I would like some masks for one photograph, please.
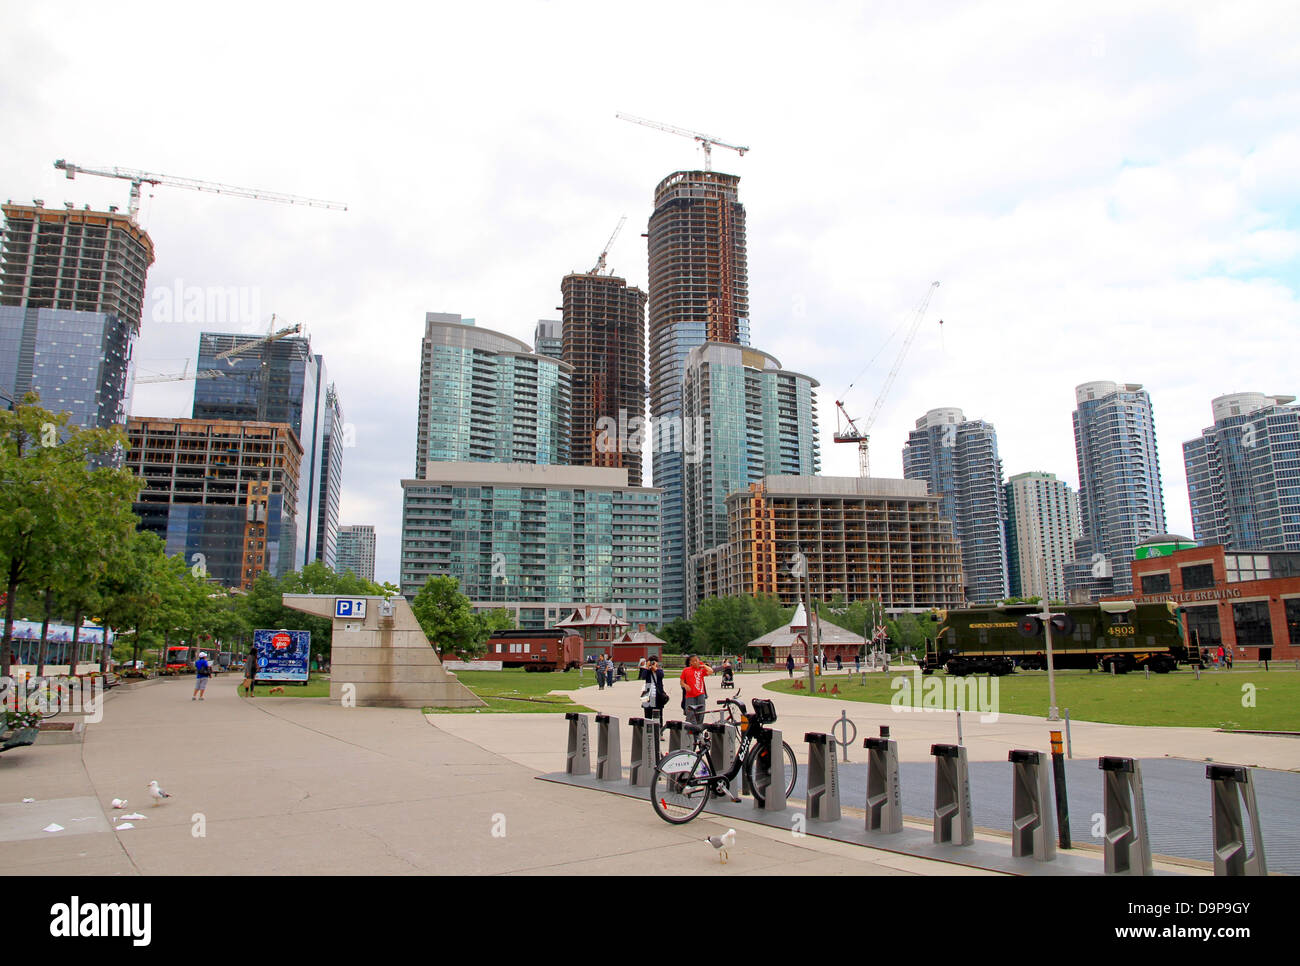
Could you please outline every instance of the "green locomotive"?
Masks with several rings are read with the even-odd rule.
[[[1178,610],[1170,602],[1141,604],[1128,600],[1053,607],[1052,625],[1053,666],[1058,669],[1095,668],[1122,673],[1147,667],[1158,673],[1167,673],[1190,658]],[[1008,674],[1018,667],[1031,670],[1047,668],[1046,646],[1040,605],[1012,604],[950,610],[940,615],[935,641],[928,641],[922,669],[927,675],[940,668],[955,676],[976,673]]]

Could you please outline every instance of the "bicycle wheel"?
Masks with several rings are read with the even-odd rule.
[[[764,804],[766,797],[759,788],[755,780],[760,757],[770,754],[770,746],[759,744],[755,744],[748,753],[744,767],[748,782],[756,801],[760,805]],[[783,741],[782,745],[783,749],[784,765],[787,780],[786,785],[786,797],[788,798],[793,792],[797,778],[798,770],[797,762],[794,753],[789,744]]]
[[[704,755],[684,750],[671,753],[661,758],[656,768],[650,789],[650,796],[655,813],[665,821],[674,824],[684,824],[692,820],[703,810],[709,799],[708,763]]]
[[[38,714],[44,720],[48,720],[58,715],[62,709],[62,700],[58,687],[44,684],[27,696],[27,711]]]

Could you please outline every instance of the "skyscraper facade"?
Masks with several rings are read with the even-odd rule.
[[[241,420],[289,424],[304,452],[298,484],[295,519],[298,530],[292,570],[320,558],[319,536],[323,520],[330,531],[328,508],[339,504],[341,485],[341,448],[332,457],[339,460],[339,473],[327,474],[324,448],[330,389],[322,356],[312,353],[309,338],[289,337],[270,341],[255,335],[204,332],[200,334],[197,372],[221,374],[196,380],[192,416],[196,419]],[[333,526],[337,527],[337,510],[333,510]],[[322,482],[329,484],[322,500]]]
[[[540,320],[536,323],[534,338],[534,350],[538,355],[542,355],[561,360],[563,347],[562,332],[562,322],[554,320]]]
[[[505,334],[477,327],[472,319],[446,313],[426,313],[426,327],[422,348],[415,474],[422,478],[428,461],[474,461],[563,465],[570,461],[571,367],[556,358],[535,354],[527,344]]]
[[[375,570],[376,537],[373,525],[345,525],[338,528],[336,563],[334,568],[338,573],[351,572],[362,579],[374,581]]]
[[[350,430],[345,425],[336,387],[331,382],[326,391],[320,479],[318,484],[315,559],[335,569],[336,561],[342,479],[343,449],[352,443],[348,436]]]
[[[967,599],[973,603],[995,602],[1009,595],[1006,538],[1006,498],[995,427],[982,420],[967,420],[959,408],[936,408],[917,420],[903,452],[904,478],[927,481],[930,493],[941,500],[941,516],[953,522],[955,536],[960,544]]]
[[[1197,438],[1183,443],[1184,458],[1195,539],[1202,544],[1220,544],[1238,550],[1300,551],[1300,407],[1294,406],[1295,397],[1250,392],[1220,396],[1212,401],[1214,423]]]
[[[764,352],[732,344],[708,342],[689,352],[683,386],[683,425],[690,427],[691,446],[683,451],[685,545],[688,562],[688,615],[703,598],[696,556],[728,540],[727,497],[768,476],[810,476],[821,470],[816,425],[815,379],[782,369],[778,360]]]
[[[1074,559],[1067,567],[1067,587],[1073,599],[1098,599],[1102,596],[1129,594],[1132,590],[1131,564],[1137,544],[1166,529],[1162,487],[1150,397],[1140,384],[1119,384],[1108,381],[1094,381],[1076,387],[1076,408],[1073,418],[1080,485],[1079,496],[1082,537],[1076,543]]]
[[[645,436],[645,293],[618,277],[589,274],[571,274],[562,279],[563,313],[562,359],[572,367],[572,430],[570,452],[573,465],[627,468],[631,486],[642,485],[642,441]]]
[[[649,276],[649,343],[650,405],[652,421],[670,424],[682,416],[682,383],[689,351],[706,341],[749,344],[749,314],[745,211],[738,198],[738,176],[711,171],[678,171],[663,180],[656,188],[653,213],[648,224]],[[684,459],[679,447],[655,445],[653,470],[655,486],[663,489],[663,604],[665,621],[683,616],[686,594]]]
[[[72,426],[103,428],[125,424],[129,409],[132,350],[141,322],[147,271],[154,259],[153,241],[132,219],[115,212],[44,208],[39,201],[35,206],[4,204],[4,226],[0,241],[0,402],[19,401],[28,390],[40,393],[42,407],[57,412],[68,411]]]
[[[1011,595],[1025,597],[1038,596],[1050,601],[1066,601],[1065,569],[1074,556],[1075,541],[1081,536],[1077,494],[1063,481],[1057,479],[1053,473],[1027,472],[1012,476],[1006,485],[1008,516],[1008,548]]]

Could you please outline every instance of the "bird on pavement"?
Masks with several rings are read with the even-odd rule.
[[[153,803],[155,807],[164,799],[171,797],[171,795],[160,788],[159,784],[156,780],[152,780],[149,784],[148,788],[150,796],[154,799]]]
[[[736,837],[736,832],[734,828],[719,836],[709,836],[706,840],[719,854],[720,862],[726,863],[729,856],[727,850],[735,845]]]

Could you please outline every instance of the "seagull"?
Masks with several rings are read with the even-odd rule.
[[[735,846],[736,836],[736,832],[734,828],[719,836],[709,836],[706,840],[719,854],[720,862],[725,864],[728,859],[728,848]]]
[[[149,784],[148,788],[150,796],[154,799],[154,806],[156,807],[164,799],[171,797],[170,794],[161,789],[157,781],[153,779]]]

